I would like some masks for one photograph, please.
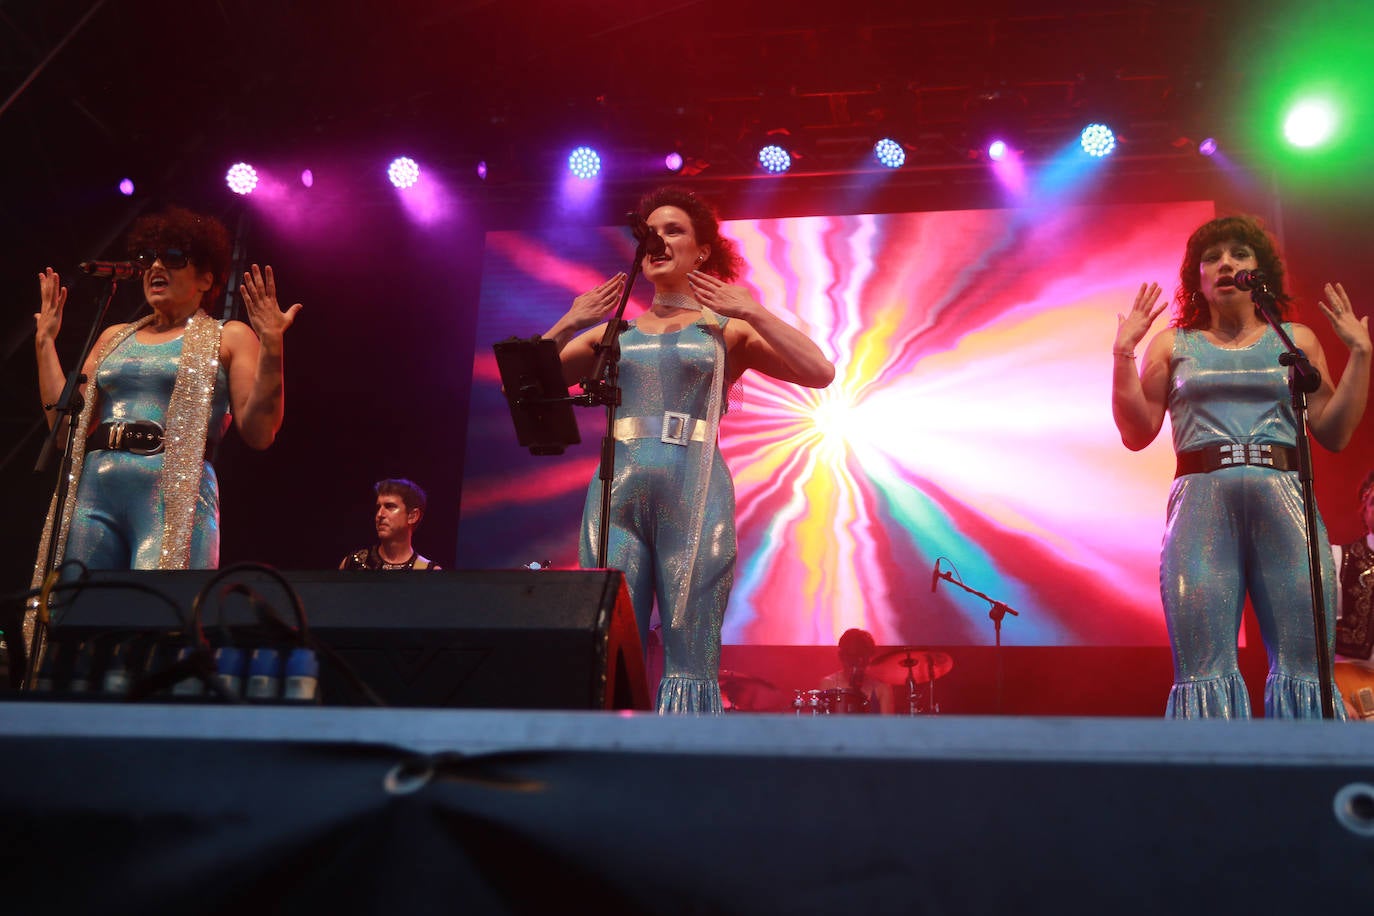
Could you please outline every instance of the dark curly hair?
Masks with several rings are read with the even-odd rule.
[[[1374,470],[1371,470],[1365,477],[1358,489],[1358,497],[1361,504],[1366,500],[1371,489],[1374,489]]]
[[[1200,265],[1203,252],[1213,245],[1230,240],[1240,241],[1254,249],[1259,269],[1266,275],[1273,290],[1281,319],[1287,320],[1292,299],[1284,290],[1284,267],[1275,241],[1259,218],[1246,215],[1235,215],[1214,219],[1197,228],[1189,238],[1180,270],[1180,283],[1174,297],[1178,310],[1172,322],[1173,327],[1200,329],[1210,326],[1210,314],[1205,300],[1200,291]]]
[[[140,217],[131,227],[126,244],[128,255],[133,258],[142,250],[178,247],[186,251],[192,264],[198,271],[211,273],[214,278],[213,286],[202,298],[202,304],[213,302],[224,294],[232,257],[232,244],[226,227],[216,218],[195,213],[185,208],[171,206],[161,212]]]
[[[710,245],[710,254],[700,267],[702,271],[712,274],[725,281],[733,281],[740,273],[743,263],[734,243],[719,233],[719,219],[713,207],[701,199],[692,190],[679,186],[662,186],[647,193],[639,200],[638,211],[641,217],[646,218],[655,210],[664,206],[677,207],[686,213],[691,221],[697,245]]]

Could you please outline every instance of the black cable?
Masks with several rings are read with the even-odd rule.
[[[199,629],[201,617],[201,603],[215,583],[236,572],[255,571],[265,573],[279,583],[291,600],[299,627],[292,627],[261,594],[245,583],[234,583],[223,588],[220,593],[221,607],[224,597],[236,593],[245,595],[261,621],[278,634],[299,643],[303,647],[315,652],[322,659],[328,661],[350,686],[374,706],[385,707],[386,703],[352,668],[332,647],[318,641],[310,632],[308,619],[299,595],[280,572],[267,564],[247,562],[225,567],[203,585],[192,606],[193,625]]]

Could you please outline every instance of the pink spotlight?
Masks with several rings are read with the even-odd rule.
[[[1000,139],[995,139],[989,145],[987,149],[988,158],[994,161],[1000,161],[1006,158],[1009,151],[1007,143]]]
[[[664,159],[665,168],[672,172],[677,172],[682,169],[684,162],[682,155],[675,151],[666,155]]]
[[[129,178],[126,177],[120,181],[118,187],[121,194],[127,197],[133,195],[135,188],[133,181]]]
[[[302,185],[307,188],[313,187],[314,180],[313,171],[308,168],[302,171],[300,175],[300,180]]]
[[[239,162],[231,166],[226,175],[226,182],[231,191],[237,194],[244,195],[251,194],[257,186],[259,180],[257,172],[250,164]]]
[[[390,181],[394,186],[400,189],[410,188],[419,180],[420,170],[418,163],[407,157],[398,157],[392,161],[388,167],[387,174]]]
[[[488,175],[488,167],[486,161],[482,160],[477,164],[476,171],[479,180],[485,181]]]
[[[1218,146],[1217,141],[1213,137],[1209,137],[1201,141],[1198,147],[1198,151],[1201,155],[1209,157],[1213,155],[1217,152]]]

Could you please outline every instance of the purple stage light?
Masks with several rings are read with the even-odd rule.
[[[570,154],[568,160],[568,167],[571,174],[578,179],[588,180],[598,176],[601,166],[601,160],[599,155],[592,147],[581,146],[574,149]]]
[[[1201,141],[1198,147],[1198,151],[1201,155],[1209,157],[1213,155],[1217,152],[1218,146],[1217,141],[1213,137],[1208,137]]]
[[[300,180],[302,185],[307,188],[313,187],[314,179],[313,171],[308,168],[302,171],[300,175]]]
[[[987,148],[987,154],[989,159],[993,161],[1000,161],[1006,158],[1009,151],[1007,143],[999,138],[991,142]]]
[[[665,168],[672,172],[677,172],[682,169],[684,162],[682,155],[676,151],[670,153],[665,156],[664,161]]]
[[[792,164],[791,154],[781,146],[771,144],[760,148],[758,155],[758,160],[761,166],[767,171],[774,174],[780,174],[786,172]]]
[[[242,161],[231,166],[226,175],[226,182],[231,191],[237,194],[244,195],[252,194],[258,183],[258,175],[253,166]]]
[[[487,163],[483,160],[478,163],[476,167],[476,174],[480,180],[485,181],[488,174],[488,168]]]
[[[406,189],[416,184],[420,175],[419,165],[412,159],[403,156],[395,159],[388,166],[387,175],[390,182],[398,189]]]
[[[132,196],[135,190],[134,184],[132,180],[126,177],[119,182],[118,188],[121,194],[125,196]]]

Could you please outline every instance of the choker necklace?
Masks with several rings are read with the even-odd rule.
[[[701,303],[694,299],[690,294],[678,292],[656,292],[652,301],[653,306],[661,306],[694,311],[701,311],[703,307]]]

